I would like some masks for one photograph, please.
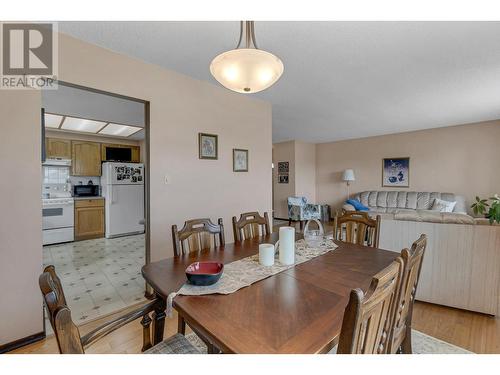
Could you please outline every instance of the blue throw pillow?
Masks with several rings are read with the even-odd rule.
[[[355,199],[348,199],[346,202],[346,203],[351,205],[358,211],[369,211],[369,208],[365,206],[359,201]]]

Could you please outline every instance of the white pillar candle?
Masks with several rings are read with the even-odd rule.
[[[275,252],[275,248],[273,244],[269,244],[265,243],[259,245],[259,262],[262,266],[266,266],[266,267],[275,265],[274,264]]]
[[[291,265],[295,263],[295,228],[286,226],[279,228],[279,260],[281,264],[287,265]]]

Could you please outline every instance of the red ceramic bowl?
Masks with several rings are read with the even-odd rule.
[[[201,286],[205,286],[215,284],[220,278],[223,272],[224,265],[222,263],[214,262],[195,262],[188,266],[185,272],[188,280],[191,284]]]

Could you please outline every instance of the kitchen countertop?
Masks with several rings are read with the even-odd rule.
[[[75,201],[76,200],[91,200],[100,199],[104,199],[104,197],[102,196],[90,196],[86,197],[82,196],[83,197],[73,197]]]

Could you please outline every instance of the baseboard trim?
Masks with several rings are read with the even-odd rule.
[[[45,339],[46,336],[44,331],[38,333],[16,340],[11,342],[0,346],[0,354],[2,354],[19,348],[32,343]]]

